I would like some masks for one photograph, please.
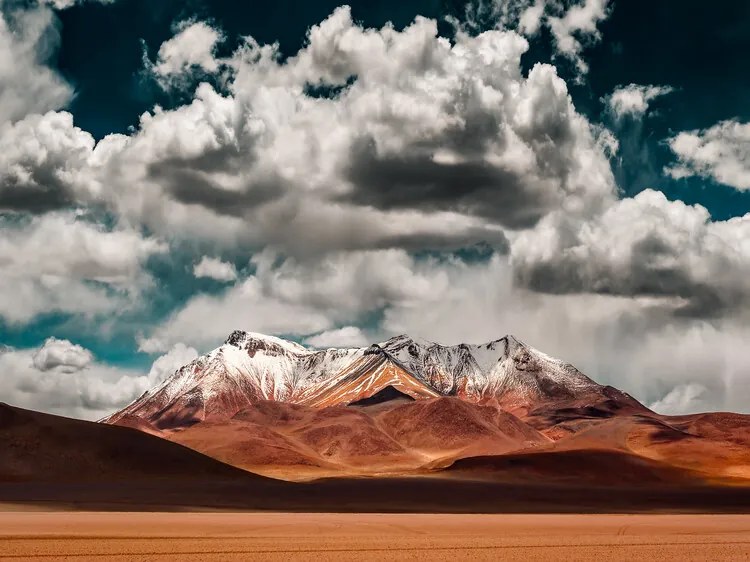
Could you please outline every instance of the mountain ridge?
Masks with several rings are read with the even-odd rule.
[[[609,408],[647,409],[626,393],[598,384],[568,363],[553,358],[509,335],[484,344],[460,344],[449,346],[401,335],[367,347],[313,349],[273,336],[236,330],[229,335],[224,344],[184,366],[129,405],[101,421],[112,423],[139,418],[159,430],[187,426],[209,419],[228,419],[247,405],[266,400],[325,407],[350,404],[367,399],[389,388],[414,399],[454,396],[473,403],[495,402],[509,412],[526,414],[560,402],[568,402],[573,407],[594,407],[600,403]]]

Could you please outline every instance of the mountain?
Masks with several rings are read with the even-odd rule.
[[[599,385],[570,365],[552,358],[509,336],[485,344],[445,346],[404,336],[398,336],[366,348],[312,350],[277,337],[235,330],[222,346],[186,365],[131,404],[103,421],[134,426],[137,418],[157,431],[185,427],[207,420],[227,420],[249,405],[265,400],[305,405],[320,408],[397,398],[418,400],[451,395],[472,403],[494,403],[506,411],[544,419],[551,404],[556,407],[564,403],[569,409],[586,408],[606,412],[647,410],[630,396],[614,388]]]
[[[369,475],[425,473],[472,455],[501,454],[546,445],[550,439],[512,415],[493,406],[470,403],[455,397],[426,398],[417,400],[393,394],[390,399],[357,405],[320,408],[286,402],[260,401],[246,407],[228,420],[211,420],[164,432],[165,437],[232,465],[263,474],[295,480],[337,475]]]

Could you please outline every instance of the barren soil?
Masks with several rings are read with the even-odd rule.
[[[193,513],[0,512],[0,560],[156,560],[160,561],[305,560],[483,560],[521,560],[525,562],[563,560],[626,560],[694,561],[750,560],[750,515],[504,515]]]

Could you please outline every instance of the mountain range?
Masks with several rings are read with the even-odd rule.
[[[643,406],[628,395],[612,387],[599,385],[570,365],[552,358],[509,336],[485,344],[445,346],[401,335],[369,347],[342,349],[310,350],[298,344],[271,336],[235,330],[220,347],[186,365],[124,409],[103,420],[112,423],[135,417],[159,429],[173,429],[212,419],[230,417],[247,405],[266,400],[309,406],[315,408],[372,403],[383,393],[408,399],[424,399],[453,396],[475,404],[495,403],[504,410],[513,413],[532,411],[545,404],[580,403],[592,407],[644,410]]]
[[[509,335],[485,344],[446,346],[402,335],[368,347],[316,350],[273,336],[235,331],[216,349],[182,367],[125,408],[101,422],[131,427],[184,445],[233,466],[289,481],[341,475],[370,476],[425,474],[471,466],[470,458],[526,453],[616,452],[711,478],[750,479],[750,417],[725,413],[673,417],[657,414],[626,393],[610,386],[600,385],[569,364],[547,355]]]

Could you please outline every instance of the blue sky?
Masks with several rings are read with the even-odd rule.
[[[0,74],[0,228],[3,232],[0,316],[0,358],[16,371],[0,388],[22,405],[90,417],[131,398],[170,367],[218,345],[233,328],[273,333],[317,345],[359,345],[404,331],[445,343],[491,340],[512,332],[534,346],[574,363],[586,373],[673,412],[713,408],[747,409],[737,389],[749,375],[750,359],[737,345],[748,333],[750,198],[750,82],[745,53],[750,49],[750,7],[745,2],[562,0],[375,2],[276,2],[269,4],[190,0],[34,1],[1,0]],[[47,366],[32,360],[49,344],[64,363]]]

